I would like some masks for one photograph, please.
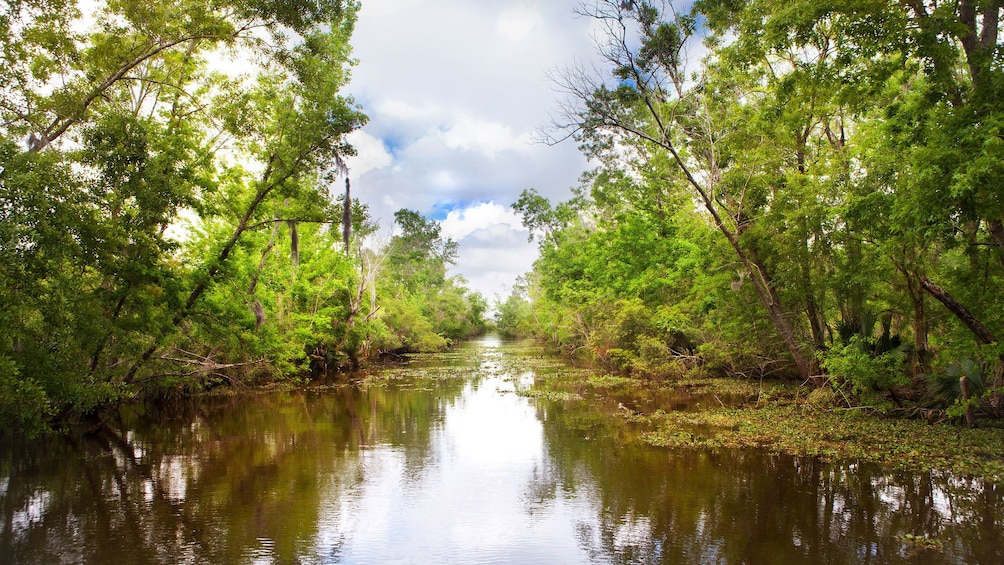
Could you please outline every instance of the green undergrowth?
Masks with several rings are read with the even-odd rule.
[[[922,471],[934,469],[948,470],[962,475],[980,477],[996,483],[1004,482],[1004,431],[999,422],[981,422],[983,428],[969,429],[952,422],[929,424],[925,421],[887,417],[873,410],[837,408],[815,389],[794,383],[716,378],[698,378],[673,381],[645,381],[605,375],[564,375],[559,378],[538,379],[532,397],[561,399],[560,392],[576,391],[578,396],[602,400],[606,396],[617,409],[614,414],[639,432],[641,441],[654,446],[680,448],[763,448],[775,452],[837,460],[855,459],[887,465],[895,469]],[[674,409],[631,402],[635,398],[652,398],[653,389],[669,399],[674,391],[696,400],[685,409]]]
[[[782,404],[771,402],[758,407],[713,406],[697,412],[656,412],[647,416],[636,416],[635,420],[646,420],[652,430],[642,434],[643,440],[652,445],[671,447],[693,447],[766,448],[774,451],[802,455],[820,456],[825,459],[856,459],[887,464],[897,468],[920,470],[947,469],[966,475],[980,476],[995,482],[1004,482],[1004,430],[993,428],[972,430],[951,424],[930,425],[920,421],[887,418],[861,411],[822,409],[808,405]]]

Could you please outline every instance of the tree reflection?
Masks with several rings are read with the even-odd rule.
[[[443,420],[444,409],[464,390],[462,379],[439,379],[419,390],[394,386],[363,388],[345,386],[322,393],[303,392],[268,394],[177,404],[168,408],[132,407],[103,432],[30,441],[8,438],[0,456],[1,512],[0,553],[17,562],[248,562],[256,559],[294,563],[306,558],[334,561],[344,540],[334,519],[352,514],[353,492],[365,482],[367,469],[361,453],[375,445],[389,446],[402,452],[407,474],[420,475],[429,455],[430,432]]]
[[[612,563],[751,563],[793,562],[836,563],[945,562],[1004,563],[1004,547],[989,540],[1003,538],[1004,499],[997,485],[963,479],[946,472],[884,474],[880,467],[853,462],[825,463],[817,459],[774,454],[758,450],[671,450],[650,448],[640,444],[627,423],[611,413],[596,409],[595,403],[538,400],[538,417],[544,428],[550,462],[530,480],[526,491],[591,501],[594,517],[577,525],[578,541],[593,561]],[[906,534],[942,541],[942,550],[928,549],[904,541]]]

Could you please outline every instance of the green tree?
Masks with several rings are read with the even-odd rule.
[[[818,371],[813,355],[802,346],[806,341],[781,284],[765,253],[766,246],[759,243],[755,227],[762,223],[761,216],[771,209],[771,203],[785,198],[776,191],[784,186],[775,171],[780,161],[771,162],[747,150],[761,135],[744,127],[756,106],[738,103],[747,92],[733,88],[717,90],[713,73],[703,73],[696,85],[688,82],[689,66],[684,50],[697,28],[697,16],[663,13],[648,1],[622,6],[620,2],[598,1],[583,12],[601,22],[607,32],[603,52],[612,65],[616,88],[585,76],[571,77],[568,86],[571,93],[582,100],[581,111],[569,117],[571,127],[578,128],[577,136],[593,154],[616,152],[622,137],[662,153],[674,165],[663,182],[685,184],[726,239],[802,378],[814,376]],[[640,37],[639,47],[631,37],[634,30]],[[733,81],[732,86],[742,86],[742,82]],[[785,168],[796,169],[794,162]]]
[[[495,330],[504,337],[516,337],[530,335],[532,329],[528,326],[532,323],[533,307],[527,296],[527,290],[525,284],[516,284],[504,301],[500,297],[496,297],[494,318]]]
[[[731,349],[733,358],[751,345],[750,354],[775,362],[779,343],[802,377],[818,376],[821,362],[837,379],[848,378],[878,389],[907,384],[899,355],[909,354],[915,377],[977,357],[996,359],[1001,325],[1001,280],[999,176],[1001,137],[1000,1],[933,4],[921,2],[697,2],[689,14],[664,3],[597,0],[580,9],[605,31],[600,47],[610,73],[597,77],[571,72],[564,86],[581,104],[567,115],[565,125],[599,165],[588,194],[572,199],[569,217],[530,191],[514,206],[544,243],[533,279],[538,322],[565,327],[551,334],[597,352],[614,351],[623,366],[632,365],[655,332],[652,322],[668,311],[703,329],[704,354]],[[676,272],[672,265],[688,264],[696,271],[687,283],[648,274],[642,251],[665,260],[651,274]],[[695,205],[702,211],[689,220],[674,210]],[[719,233],[717,241],[693,228],[703,223]],[[954,323],[929,305],[932,297],[945,306]],[[691,55],[700,39],[708,51],[701,61]],[[692,257],[680,245],[697,246],[704,256]],[[1004,378],[1004,363],[997,363],[998,388]],[[760,313],[741,303],[756,298]]]
[[[488,305],[482,296],[467,289],[463,280],[457,277],[447,277],[447,267],[456,261],[459,252],[457,243],[451,239],[442,237],[439,223],[411,210],[403,209],[395,212],[395,222],[401,232],[392,237],[385,250],[378,285],[381,290],[381,319],[391,333],[381,350],[426,351],[443,349],[452,342],[483,332],[486,326],[484,316]]]
[[[358,7],[355,2],[197,2],[180,0],[157,3],[120,1],[96,4],[86,22],[75,3],[24,1],[8,2],[0,11],[0,28],[6,33],[0,58],[0,203],[0,278],[3,282],[0,358],[6,360],[3,378],[17,394],[0,399],[6,409],[18,411],[19,396],[36,400],[42,390],[46,412],[63,417],[90,411],[122,394],[172,381],[180,372],[176,347],[189,339],[206,294],[240,270],[233,257],[242,254],[251,261],[252,233],[272,226],[275,220],[316,221],[331,219],[326,187],[351,149],[342,137],[366,119],[339,91],[348,79],[349,41]],[[212,72],[210,59],[255,59],[262,63],[251,75],[227,76]],[[188,216],[212,237],[187,250],[174,230]]]

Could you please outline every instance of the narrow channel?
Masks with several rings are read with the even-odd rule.
[[[526,397],[536,375],[525,360],[540,353],[536,348],[485,337],[444,354],[418,357],[376,371],[361,385],[344,384],[204,399],[159,409],[136,407],[124,411],[110,433],[28,441],[4,438],[0,458],[0,563],[547,563],[1004,563],[1004,495],[999,487],[940,472],[917,474],[892,473],[853,461],[832,463],[749,450],[667,450],[644,446],[623,419],[594,399]]]

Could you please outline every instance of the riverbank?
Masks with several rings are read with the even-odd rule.
[[[713,389],[698,381],[676,388],[609,376],[574,366],[528,342],[510,342],[487,336],[442,353],[414,355],[334,380],[232,388],[166,405],[131,403],[112,417],[110,430],[30,439],[0,434],[0,509],[0,554],[18,563],[155,562],[165,559],[213,563],[283,562],[620,563],[860,563],[863,555],[879,563],[1002,563],[1004,494],[991,483],[963,478],[952,472],[895,472],[881,465],[774,454],[760,449],[655,448],[644,443],[657,427],[652,414],[702,414],[707,408],[780,394],[771,385],[725,380]]]
[[[680,380],[651,381],[599,374],[588,371],[539,371],[534,385],[520,394],[557,400],[600,402],[635,431],[640,441],[662,448],[763,448],[774,452],[832,460],[855,460],[878,463],[894,469],[914,471],[947,470],[961,476],[973,477],[1004,484],[1004,429],[1001,422],[981,421],[982,428],[970,429],[949,420],[933,424],[924,420],[889,417],[867,408],[836,408],[813,387],[792,382],[744,380],[712,377]],[[529,361],[554,367],[542,359]]]

